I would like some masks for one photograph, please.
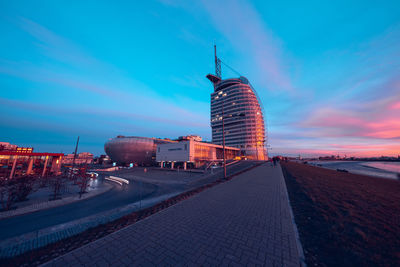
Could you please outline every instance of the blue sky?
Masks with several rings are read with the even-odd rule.
[[[0,91],[0,140],[24,146],[32,146],[39,151],[72,153],[77,136],[81,136],[80,151],[89,151],[98,155],[104,153],[103,146],[106,140],[120,134],[141,136],[174,138],[186,134],[198,134],[207,140],[211,139],[209,100],[212,87],[205,75],[213,71],[213,43],[217,44],[219,56],[251,81],[262,101],[269,133],[268,140],[272,154],[305,155],[333,154],[348,155],[400,155],[400,48],[400,4],[395,1],[217,1],[165,1],[0,1]],[[224,79],[237,75],[223,67],[222,71]]]

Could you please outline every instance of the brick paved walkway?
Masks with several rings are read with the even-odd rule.
[[[195,196],[123,229],[49,262],[49,266],[66,266],[89,265],[111,266],[192,265],[254,265],[277,266],[300,266],[300,259],[283,176],[280,167],[273,167],[265,164],[240,175],[229,181],[202,192]]]

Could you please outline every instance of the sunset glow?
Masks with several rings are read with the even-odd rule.
[[[89,2],[62,3],[58,1],[38,1],[45,3],[40,9],[37,1],[6,1],[1,4],[0,33],[5,37],[0,44],[0,112],[0,141],[9,142],[22,146],[34,146],[37,151],[70,153],[74,146],[74,141],[79,134],[83,151],[91,151],[97,155],[104,154],[103,145],[106,140],[118,135],[174,138],[185,134],[197,134],[210,142],[211,138],[209,96],[212,90],[205,75],[214,71],[212,46],[216,43],[220,49],[220,57],[249,79],[257,92],[263,105],[270,155],[299,155],[396,156],[400,154],[400,16],[400,5],[396,2],[352,1],[314,2],[300,3],[295,1],[270,3],[259,1],[176,1],[160,0],[118,4],[103,2],[96,4],[95,12],[90,12],[94,7]],[[222,78],[237,78],[238,74],[222,65]]]

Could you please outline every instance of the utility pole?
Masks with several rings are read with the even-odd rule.
[[[75,166],[75,162],[78,148],[79,140],[79,136],[78,136],[75,150],[74,155],[72,167],[71,174],[70,172],[71,176],[72,176]]]

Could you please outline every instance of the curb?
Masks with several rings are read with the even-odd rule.
[[[296,222],[295,223],[295,218],[293,213],[292,208],[290,201],[289,195],[287,189],[287,187],[285,179],[281,165],[279,163],[279,166],[281,170],[283,178],[283,183],[285,187],[285,194],[288,200],[289,210],[290,216],[293,223],[293,226],[295,234],[297,248],[299,255],[300,259],[300,266],[305,267],[307,266],[305,259],[304,253],[300,238]]]

